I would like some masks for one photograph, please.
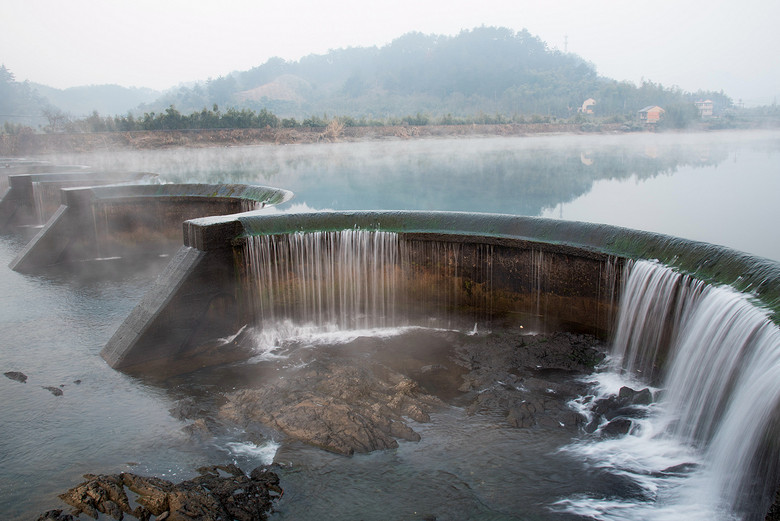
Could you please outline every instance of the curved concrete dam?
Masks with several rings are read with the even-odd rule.
[[[442,212],[322,212],[314,214],[236,215],[196,219],[184,222],[184,244],[147,301],[141,304],[102,353],[112,367],[133,372],[149,366],[168,366],[164,372],[191,369],[178,358],[204,343],[233,335],[242,327],[281,314],[297,320],[318,321],[361,316],[365,325],[388,320],[388,313],[398,315],[397,321],[415,321],[432,314],[469,322],[513,321],[535,330],[562,329],[592,333],[606,339],[614,329],[624,268],[638,259],[653,259],[705,283],[733,287],[769,311],[768,317],[777,324],[780,320],[780,269],[778,263],[709,244],[609,226],[512,216]],[[219,358],[204,357],[198,364],[221,363]],[[333,287],[345,294],[336,300]],[[226,314],[213,311],[224,307]]]
[[[530,332],[562,330],[590,333],[610,340],[612,353],[601,372],[664,392],[648,391],[649,409],[638,416],[601,416],[593,396],[577,405],[598,432],[617,421],[625,429],[621,444],[572,445],[595,465],[605,465],[642,480],[647,470],[632,463],[623,468],[614,459],[638,450],[627,459],[657,458],[672,445],[683,447],[690,461],[657,476],[653,488],[665,489],[668,480],[684,479],[689,493],[709,498],[715,517],[732,511],[757,520],[767,511],[778,482],[778,416],[780,397],[779,263],[716,246],[609,226],[500,215],[424,212],[327,212],[312,214],[238,215],[190,220],[184,224],[184,244],[158,281],[100,353],[113,368],[132,373],[169,375],[252,356],[250,329],[269,329],[282,322],[359,329],[413,324],[443,328],[522,326]],[[578,498],[560,502],[559,509],[570,513],[629,508],[598,498]],[[683,508],[677,488],[671,496],[652,503]],[[653,519],[643,501],[635,507],[637,518]],[[606,390],[598,391],[617,399],[617,389]]]

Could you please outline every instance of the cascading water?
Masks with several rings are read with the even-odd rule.
[[[610,366],[598,377],[603,386],[596,394],[614,394],[618,385],[648,385],[657,381],[662,389],[658,402],[649,406],[645,418],[635,418],[630,433],[617,439],[583,440],[564,449],[585,461],[635,483],[642,491],[638,498],[569,498],[555,505],[562,510],[603,520],[720,519],[761,519],[776,488],[778,454],[775,431],[780,409],[780,331],[763,310],[753,305],[746,296],[728,288],[711,286],[653,262],[641,261],[627,269]]]
[[[342,329],[361,329],[396,325],[396,289],[398,285],[398,236],[392,233],[349,230],[341,232],[318,232],[276,236],[249,237],[249,249],[255,280],[260,289],[257,300],[259,307],[258,319],[275,323],[282,319],[293,319],[299,323],[321,326],[332,325]]]
[[[490,282],[492,275],[492,245],[477,245],[469,255],[469,277],[464,277],[465,264],[462,244],[446,242],[404,240],[397,233],[351,229],[345,231],[297,233],[285,235],[247,237],[246,253],[251,272],[256,322],[255,337],[266,351],[281,340],[310,334],[418,326],[441,328],[474,328],[474,323],[491,318]],[[471,265],[478,266],[476,273]]]
[[[32,182],[32,190],[35,207],[36,225],[44,225],[60,204],[60,187],[52,185],[48,183]]]

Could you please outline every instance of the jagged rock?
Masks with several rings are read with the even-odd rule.
[[[50,510],[39,516],[35,521],[78,521],[72,515],[64,513],[60,510]]]
[[[627,387],[622,387],[617,396],[610,396],[597,401],[593,406],[592,410],[595,415],[604,417],[605,419],[610,420],[620,416],[639,417],[643,416],[647,410],[643,407],[652,403],[652,394],[647,388],[637,391]]]
[[[5,372],[4,375],[10,379],[14,380],[21,383],[26,383],[28,377],[23,373],[18,371],[8,371],[10,372]]]
[[[181,400],[170,412],[177,418],[191,421],[184,429],[191,436],[204,439],[226,428],[240,427],[247,432],[260,433],[270,428],[290,437],[335,453],[347,455],[397,447],[400,440],[419,441],[420,437],[410,422],[428,422],[433,412],[446,406],[442,398],[464,407],[471,414],[486,412],[504,414],[509,424],[519,428],[546,427],[565,428],[574,432],[585,419],[570,409],[567,402],[585,391],[587,387],[572,376],[591,371],[591,361],[599,359],[601,346],[595,338],[582,335],[526,335],[510,333],[477,337],[453,334],[440,338],[382,340],[362,337],[346,344],[314,350],[291,347],[275,372],[277,376],[263,379],[263,386],[227,392],[209,403],[187,399]]]
[[[178,401],[174,407],[169,410],[169,411],[174,418],[181,420],[200,416],[207,412],[207,407],[203,405],[200,401],[193,397],[189,397]]]
[[[548,427],[562,427],[575,431],[584,421],[584,417],[571,410],[567,405],[567,401],[583,393],[586,387],[574,379],[573,375],[590,372],[594,364],[603,358],[603,349],[599,341],[592,337],[565,333],[557,333],[550,335],[519,335],[510,332],[498,335],[487,335],[479,341],[465,341],[458,349],[459,363],[470,370],[463,378],[463,382],[459,389],[472,395],[472,401],[465,407],[469,414],[485,412],[506,414],[508,424],[516,428]]]
[[[243,390],[227,395],[228,403],[220,408],[219,417],[241,424],[256,422],[272,427],[291,437],[332,452],[348,455],[398,447],[396,438],[419,442],[420,435],[406,424],[405,416],[421,423],[430,420],[429,412],[444,405],[440,400],[423,392],[411,379],[384,367],[382,371],[325,360],[319,360],[302,369],[297,378],[281,380],[260,389]]]
[[[42,388],[47,390],[51,392],[54,396],[61,396],[64,394],[61,388],[50,386],[42,386]]]
[[[115,475],[84,475],[86,481],[61,495],[61,499],[73,507],[75,516],[83,513],[95,518],[101,513],[120,520],[127,515],[146,521],[154,515],[156,520],[183,521],[193,520],[212,521],[231,519],[241,521],[264,520],[271,509],[273,501],[281,497],[283,491],[279,486],[279,477],[266,468],[255,468],[248,477],[237,465],[230,464],[225,466],[211,466],[198,469],[200,476],[177,484],[155,477],[145,477],[130,473],[123,473]],[[138,506],[131,510],[126,489],[136,493]],[[49,516],[41,520],[70,521],[73,517],[59,518]],[[60,515],[62,511],[51,511]]]
[[[589,424],[584,428],[587,433],[594,433],[604,421],[608,422],[602,429],[602,433],[610,436],[614,436],[627,433],[630,429],[631,419],[644,417],[647,413],[646,406],[652,403],[653,399],[651,391],[646,388],[638,391],[624,386],[619,390],[618,394],[603,398],[593,403],[591,409],[593,416]],[[626,427],[626,420],[630,424]]]
[[[619,389],[618,398],[631,405],[648,405],[652,403],[653,399],[651,391],[647,388],[645,388],[639,391],[637,391],[625,386]]]

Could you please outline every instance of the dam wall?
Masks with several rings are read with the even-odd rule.
[[[590,333],[606,338],[612,329],[620,295],[622,272],[628,262],[651,258],[714,285],[727,285],[749,293],[757,304],[770,310],[770,316],[777,324],[780,281],[779,264],[717,246],[610,226],[503,215],[440,212],[324,212],[313,214],[239,215],[194,219],[184,223],[183,241],[172,281],[162,277],[144,300],[101,353],[112,367],[129,372],[181,372],[239,357],[246,347],[236,335],[244,327],[263,327],[262,303],[258,304],[257,291],[267,291],[269,284],[256,274],[272,268],[282,274],[277,280],[288,287],[286,304],[273,296],[274,307],[293,310],[292,319],[304,297],[318,291],[315,279],[323,277],[322,269],[304,261],[322,254],[291,248],[288,238],[328,233],[337,234],[320,239],[321,244],[335,243],[345,230],[396,233],[400,246],[399,269],[406,296],[400,301],[399,315],[409,316],[403,306],[428,309],[437,306],[466,321],[524,325],[530,332],[558,329]],[[273,238],[273,251],[292,251],[296,254],[261,262],[251,256],[249,245],[259,237]],[[230,322],[220,316],[219,309],[229,310]],[[304,281],[314,266],[313,282]],[[293,267],[292,257],[303,260]],[[174,332],[166,325],[180,324]]]

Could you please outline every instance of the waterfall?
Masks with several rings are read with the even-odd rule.
[[[654,262],[640,261],[627,268],[608,374],[622,375],[623,381],[646,386],[658,384],[661,390],[659,401],[651,406],[648,418],[634,419],[634,428],[620,440],[583,441],[569,448],[574,453],[619,475],[629,475],[645,489],[647,497],[640,502],[574,498],[559,503],[567,512],[597,512],[596,519],[678,519],[684,516],[691,519],[762,519],[777,485],[778,448],[776,430],[780,420],[780,330],[770,319],[767,312],[753,304],[749,297],[728,287],[712,286]],[[697,470],[682,479],[664,468],[695,462]]]
[[[491,286],[493,259],[492,245],[475,245],[469,248],[455,242],[407,240],[392,232],[358,230],[351,230],[248,237],[245,251],[250,274],[256,320],[263,327],[288,321],[302,325],[349,329],[368,329],[417,325],[449,328],[467,325],[471,329],[476,321],[489,320],[492,313]]]
[[[399,275],[399,247],[397,235],[393,233],[348,230],[341,232],[323,232],[301,233],[279,236],[249,237],[250,261],[258,291],[256,298],[259,319],[273,323],[286,319],[293,319],[304,324],[333,325],[341,329],[363,329],[396,325],[397,290]]]
[[[44,225],[60,205],[60,187],[50,183],[32,182],[32,191],[36,224],[40,225]]]

